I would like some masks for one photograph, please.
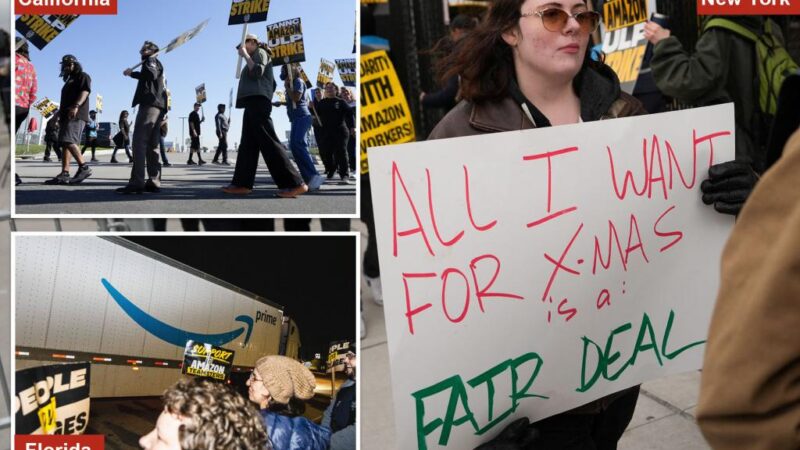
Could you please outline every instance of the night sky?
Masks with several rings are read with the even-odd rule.
[[[302,358],[311,358],[316,353],[326,354],[330,341],[355,338],[356,298],[355,236],[174,236],[127,236],[129,240],[265,298],[284,307],[284,313],[295,321],[299,329],[302,347],[300,351]]]

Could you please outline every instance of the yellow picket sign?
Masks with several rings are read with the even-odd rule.
[[[39,408],[38,412],[41,428],[43,434],[52,434],[51,432],[56,429],[57,424],[56,421],[56,399],[54,395],[48,404]]]
[[[360,65],[361,77],[360,81],[361,103],[360,129],[361,133],[361,174],[368,173],[367,148],[372,147],[403,143],[415,140],[415,132],[412,116],[401,85],[390,59],[384,50],[361,55]]]

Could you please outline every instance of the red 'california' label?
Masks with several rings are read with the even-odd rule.
[[[117,0],[14,0],[14,15],[25,15],[73,14],[84,15],[117,15]]]

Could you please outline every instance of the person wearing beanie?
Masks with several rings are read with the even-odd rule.
[[[257,360],[253,371],[247,382],[249,399],[259,407],[271,441],[275,450],[328,450],[332,433],[328,428],[319,426],[302,416],[305,406],[302,401],[312,399],[317,382],[310,370],[294,359],[277,355],[268,355]]]

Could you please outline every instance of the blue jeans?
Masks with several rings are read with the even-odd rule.
[[[310,115],[294,118],[291,122],[291,127],[289,145],[291,151],[295,162],[298,167],[300,174],[305,182],[310,182],[318,173],[309,152],[309,148],[307,139],[307,135],[311,127],[312,121],[312,117]]]

